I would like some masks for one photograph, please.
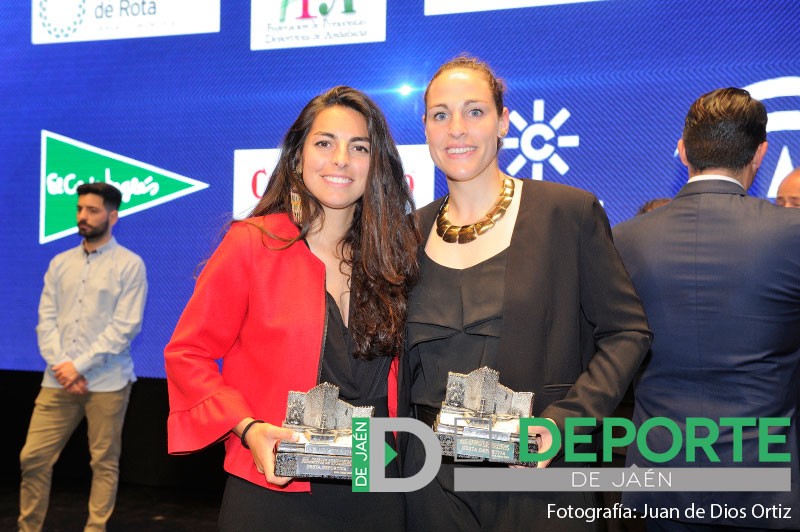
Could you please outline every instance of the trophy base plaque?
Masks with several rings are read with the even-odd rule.
[[[456,460],[471,461],[479,460],[502,463],[510,465],[522,465],[536,468],[537,462],[533,461],[521,462],[520,457],[520,442],[504,442],[458,435],[437,433],[443,455],[452,457]],[[539,451],[536,443],[529,443],[528,450],[531,454]]]
[[[300,439],[296,442],[281,441],[276,449],[275,474],[282,477],[350,479],[352,475],[352,418],[372,417],[374,409],[372,406],[353,406],[338,398],[340,388],[329,383],[322,383],[305,393],[290,391],[287,400],[286,418],[282,426],[297,432]]]
[[[278,451],[276,457],[275,474],[279,476],[302,478],[317,478],[350,479],[352,462],[349,448],[342,448],[347,454],[314,454],[315,449],[309,444],[302,444],[281,442],[278,447]]]

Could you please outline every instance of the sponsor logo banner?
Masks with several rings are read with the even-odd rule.
[[[528,7],[535,7],[553,5],[578,3],[602,0],[495,0],[491,2],[484,0],[425,0],[424,13],[426,16],[459,13],[487,11]]]
[[[280,156],[280,149],[248,149],[234,151],[233,210],[233,216],[237,219],[245,218],[255,206],[263,193]],[[429,154],[427,145],[422,145],[399,145],[398,148],[403,164],[407,182],[411,188],[416,206],[421,207],[434,200],[434,166]]]
[[[780,154],[774,169],[762,162],[761,171],[767,177],[771,172],[770,184],[765,197],[772,199],[776,197],[778,188],[783,179],[800,163],[800,135],[796,132],[800,131],[800,109],[791,109],[768,112],[768,120],[767,127],[769,146],[769,151],[775,150]],[[749,91],[752,97],[762,101],[769,111],[773,99],[789,101],[800,96],[800,76],[787,76],[763,80],[744,87],[744,89]]]
[[[386,0],[251,0],[251,50],[260,50],[348,44],[385,41],[386,31]]]
[[[207,188],[208,184],[123,156],[47,131],[42,129],[41,144],[41,178],[39,243],[43,244],[78,232],[75,217],[77,187],[83,183],[106,182],[118,188],[122,194],[122,203],[118,213],[121,217],[151,208],[188,194]]]
[[[562,134],[560,129],[572,114],[565,108],[561,108],[550,120],[546,120],[545,101],[537,98],[533,103],[530,121],[516,110],[511,111],[509,117],[510,124],[519,131],[519,137],[507,137],[503,139],[503,149],[520,151],[506,168],[506,172],[513,176],[520,177],[531,177],[537,180],[543,180],[545,162],[562,176],[569,172],[569,165],[559,153],[564,148],[574,148],[579,146],[580,136],[572,134]],[[530,161],[531,171],[530,175],[517,175]]]
[[[421,145],[398,145],[398,150],[402,160],[406,178],[411,188],[416,208],[423,207],[434,200],[434,184],[435,168],[431,158],[428,145],[423,144]]]
[[[193,0],[189,2],[176,0],[32,0],[32,44],[40,44],[121,39],[220,32],[220,0]]]
[[[281,149],[246,149],[234,151],[233,207],[233,218],[238,219],[246,218],[258,202],[266,188],[270,177],[279,159]]]

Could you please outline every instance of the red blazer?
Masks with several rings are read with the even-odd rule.
[[[250,452],[230,430],[248,415],[279,426],[284,420],[288,391],[306,391],[317,384],[325,323],[325,268],[302,241],[282,250],[286,243],[265,235],[260,228],[283,237],[297,236],[298,230],[286,215],[278,214],[235,222],[202,271],[192,295],[165,350],[170,407],[168,422],[168,451],[173,454],[197,451],[224,438],[226,447],[225,470],[252,483],[273,489],[294,492],[311,490],[308,482],[294,481],[283,487],[268,484],[263,475],[257,472]],[[221,358],[222,372],[217,364]]]

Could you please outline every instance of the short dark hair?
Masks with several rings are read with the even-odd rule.
[[[762,103],[751,97],[746,90],[730,87],[712,91],[698,98],[692,105],[686,117],[683,135],[686,157],[691,167],[696,171],[701,172],[710,168],[742,169],[752,160],[759,145],[766,140],[767,112]]]
[[[119,210],[122,200],[121,192],[115,187],[105,182],[96,182],[92,183],[86,183],[82,184],[77,187],[77,193],[79,196],[87,194],[95,194],[101,196],[105,207],[107,211]]]

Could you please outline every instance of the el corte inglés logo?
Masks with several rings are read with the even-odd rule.
[[[77,200],[77,187],[83,183],[106,182],[118,188],[122,194],[122,202],[119,212],[119,216],[126,216],[153,207],[206,188],[208,184],[190,178],[47,131],[42,129],[41,146],[41,179],[39,244],[43,244],[76,233],[75,212]]]

